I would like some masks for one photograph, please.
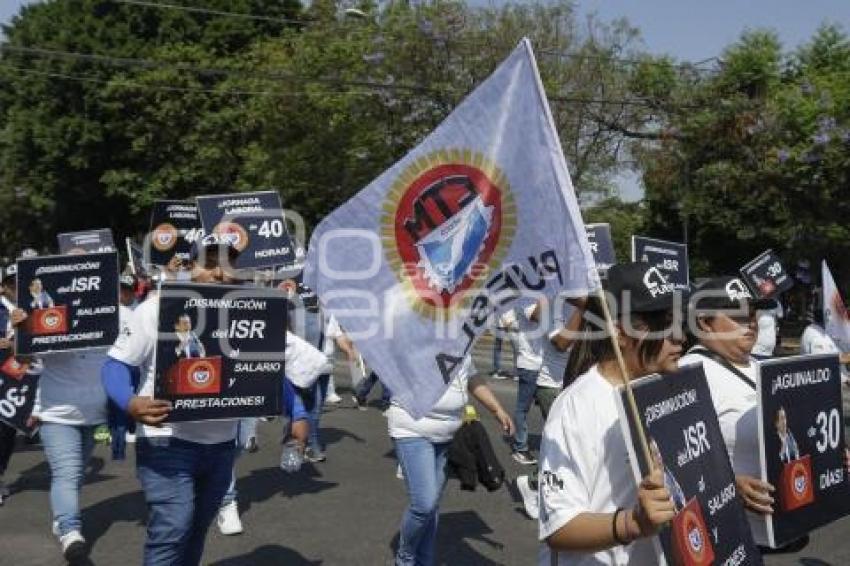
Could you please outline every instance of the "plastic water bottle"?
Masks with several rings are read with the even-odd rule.
[[[299,442],[293,439],[286,442],[283,446],[281,455],[280,466],[282,470],[288,473],[294,473],[299,470],[303,462],[303,457]]]

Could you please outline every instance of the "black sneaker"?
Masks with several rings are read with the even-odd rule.
[[[516,451],[512,452],[512,458],[518,463],[522,465],[533,465],[537,463],[537,459],[533,457],[529,450],[523,451]]]

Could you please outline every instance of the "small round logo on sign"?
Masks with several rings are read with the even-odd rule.
[[[57,328],[61,321],[61,318],[58,314],[54,312],[48,311],[43,316],[42,321],[44,326],[49,329]]]
[[[799,463],[794,466],[793,473],[793,485],[795,496],[799,499],[804,498],[808,485],[808,480],[806,470],[802,464]]]
[[[152,244],[158,251],[163,252],[170,250],[176,243],[178,234],[177,230],[171,223],[162,223],[154,229],[152,236]]]
[[[241,252],[247,247],[249,239],[247,232],[242,226],[237,223],[228,221],[223,221],[216,225],[212,233],[217,235],[223,240],[228,242],[236,249]]]
[[[688,545],[688,552],[695,562],[699,563],[702,559],[705,548],[705,543],[702,524],[700,519],[692,509],[686,509],[682,512],[685,514],[683,524]]]
[[[214,370],[210,364],[204,361],[199,361],[190,368],[189,377],[190,385],[197,388],[204,388],[212,379]]]

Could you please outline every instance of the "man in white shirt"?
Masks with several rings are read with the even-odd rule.
[[[200,563],[207,531],[218,510],[230,482],[235,452],[236,420],[228,420],[178,423],[163,425],[171,409],[169,401],[154,399],[155,353],[157,340],[159,300],[157,294],[152,294],[133,313],[130,321],[108,353],[109,357],[102,370],[103,381],[109,397],[141,425],[137,432],[137,473],[143,488],[149,512],[144,557],[144,565],[177,564],[192,566]],[[226,283],[231,280],[229,268],[238,253],[229,243],[211,234],[196,244],[192,252],[191,276],[195,283]],[[133,367],[142,368],[142,383],[138,395],[132,392],[130,374]]]

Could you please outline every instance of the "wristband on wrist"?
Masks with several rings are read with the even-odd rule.
[[[623,508],[617,508],[613,516],[612,523],[612,528],[613,538],[616,543],[622,546],[630,545],[630,541],[620,538],[617,527],[617,520],[619,516],[623,511]]]

